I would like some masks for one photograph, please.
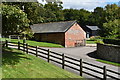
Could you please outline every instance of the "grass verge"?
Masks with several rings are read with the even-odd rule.
[[[87,40],[86,39],[86,43],[89,44],[96,44],[95,41]]]
[[[120,63],[116,63],[108,61],[98,59],[95,61],[98,61],[104,63],[109,64],[120,67]]]
[[[77,75],[73,74],[58,67],[48,63],[46,61],[42,60],[39,58],[37,58],[34,56],[24,53],[23,52],[16,49],[7,48],[3,48],[3,53],[2,64],[3,62],[2,71],[2,78],[79,78],[79,80],[82,80],[80,79],[84,80],[83,79],[83,78]]]
[[[51,43],[43,42],[39,42],[30,40],[26,40],[26,44],[27,43],[30,45],[34,46],[47,47],[54,47],[63,48],[63,46],[58,44]],[[19,39],[8,39],[4,38],[2,39],[1,37],[1,41],[3,41],[8,40],[12,42],[16,42],[17,44],[18,40]],[[23,40],[20,40],[21,43],[23,43]]]

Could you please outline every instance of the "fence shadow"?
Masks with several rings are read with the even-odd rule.
[[[30,60],[30,58],[28,58],[25,56],[23,55],[26,55],[20,52],[15,51],[13,52],[14,51],[10,48],[3,48],[2,51],[2,65],[15,65],[20,62],[21,59],[26,59]]]

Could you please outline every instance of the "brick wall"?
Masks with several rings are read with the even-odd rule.
[[[64,47],[65,43],[65,36],[64,38],[65,34],[63,33],[46,33],[44,34],[35,34],[34,36],[36,40],[41,41],[50,42],[63,45]]]
[[[84,44],[83,40],[84,41],[85,38],[86,40],[86,34],[84,30],[83,30],[77,23],[73,25],[65,34],[65,47],[74,47],[78,45],[76,44]]]
[[[120,56],[120,46],[115,46],[102,44],[97,44],[97,55],[98,57],[103,59],[106,60],[114,62],[119,62],[120,64],[120,58],[119,60]]]
[[[86,38],[86,34],[84,30],[83,30],[77,23],[73,25],[67,32],[63,33],[52,33],[38,34],[34,34],[35,39],[39,41],[42,41],[55,43],[60,44],[66,47],[75,47],[79,45],[80,47],[80,45],[84,45],[85,42],[84,42]]]

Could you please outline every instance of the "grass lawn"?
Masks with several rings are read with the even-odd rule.
[[[30,45],[34,46],[47,47],[54,47],[63,48],[63,46],[58,44],[51,43],[43,42],[39,42],[30,40],[26,40],[26,44],[27,43]],[[18,40],[19,39],[10,39],[12,40],[6,39],[7,40],[11,41],[12,42],[16,42],[17,44]],[[5,38],[2,39],[1,37],[1,41],[5,41]],[[23,40],[20,40],[21,43],[23,43]]]
[[[89,44],[96,44],[96,42],[101,42],[103,40],[101,39],[97,39],[95,40],[86,40],[86,43]]]
[[[24,53],[23,52],[16,49],[6,48],[3,49],[3,53],[2,64],[3,62],[2,71],[2,78],[65,78],[67,79],[65,80],[70,80],[66,78],[80,78],[79,80],[81,79],[83,80],[83,78],[79,76],[69,72],[58,67],[48,63],[45,61],[41,59],[31,55]]]
[[[95,41],[87,40],[86,39],[86,43],[89,44],[96,44]]]
[[[98,59],[95,61],[98,61],[104,63],[109,64],[120,67],[120,63],[116,63],[108,61]]]

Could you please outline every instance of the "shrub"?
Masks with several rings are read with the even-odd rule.
[[[90,41],[98,41],[96,40],[100,39],[102,38],[100,36],[92,36],[91,38],[90,36]]]
[[[107,44],[109,44],[120,45],[120,39],[103,39],[103,42]]]
[[[98,40],[94,42],[97,43],[103,44],[105,43],[101,40]]]

